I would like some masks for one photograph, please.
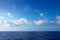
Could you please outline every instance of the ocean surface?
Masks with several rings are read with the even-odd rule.
[[[1,31],[0,34],[0,40],[60,40],[60,31],[11,31],[7,32],[9,31],[3,31],[5,32]]]

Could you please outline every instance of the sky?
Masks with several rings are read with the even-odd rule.
[[[60,31],[60,0],[0,0],[0,31]]]

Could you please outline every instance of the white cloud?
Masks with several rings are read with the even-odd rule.
[[[28,19],[24,18],[19,18],[21,19],[13,20],[13,24],[19,25],[24,24],[31,24],[31,23]]]
[[[48,20],[37,20],[37,21],[30,21],[28,19],[25,18],[20,18],[16,20],[13,20],[10,22],[5,20],[3,22],[2,20],[0,21],[0,29],[4,31],[7,30],[7,31],[10,30],[10,31],[13,31],[13,30],[16,31],[17,29],[19,30],[19,29],[21,29],[21,28],[24,29],[25,27],[24,26],[33,26],[33,25],[37,27],[37,26],[40,26],[40,25],[51,25],[51,26],[60,26],[60,25],[55,23],[55,21],[48,21]],[[59,23],[60,23],[60,20]],[[32,25],[29,25],[32,24]],[[20,28],[18,29],[18,28]],[[32,23],[33,22],[33,23]],[[17,27],[18,26],[18,27]],[[24,27],[24,28],[23,27]]]
[[[56,19],[57,19],[56,23],[59,24],[60,24],[60,16],[57,16]]]
[[[55,25],[59,26],[59,24],[58,24],[54,21],[42,20],[37,20],[39,21],[34,21],[34,24],[38,26],[42,25],[46,25],[57,26]],[[59,22],[60,24],[60,21]]]
[[[6,27],[4,28],[8,27],[6,28],[12,27],[16,26],[14,27],[18,26],[23,25],[31,25],[32,23],[32,22],[25,18],[19,18],[21,19],[13,20],[10,22],[6,20],[1,20],[0,22],[0,26],[2,27]]]
[[[12,14],[8,12],[7,16],[8,15],[10,17],[12,17]]]
[[[0,24],[1,27],[11,27],[10,23],[7,21],[1,21]]]
[[[32,25],[34,24],[34,25],[57,25],[57,24],[59,25],[60,24],[60,19],[57,19],[57,21],[55,22],[55,21],[48,21],[48,20],[37,20],[37,21],[30,21],[30,20],[28,20],[27,18],[20,18],[16,20],[13,20],[11,22],[3,20],[0,21],[0,25],[1,27],[14,27],[14,26],[20,26],[20,25],[29,25],[32,24]],[[2,19],[3,17],[1,17]],[[56,23],[57,22],[57,23]]]
[[[5,20],[3,21],[1,21],[0,24],[0,31],[13,31],[14,30],[14,26],[9,22]]]
[[[57,16],[56,19],[59,20],[60,20],[60,16]]]
[[[57,24],[60,24],[60,20],[57,20]]]
[[[33,22],[37,25],[41,25],[47,23],[47,20],[37,20],[39,21],[35,21]]]
[[[19,22],[17,20],[13,20],[13,24],[19,25]]]

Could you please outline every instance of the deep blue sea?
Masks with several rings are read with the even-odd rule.
[[[4,31],[5,32],[1,31],[0,34],[0,40],[60,40],[60,31],[8,31],[10,32]]]

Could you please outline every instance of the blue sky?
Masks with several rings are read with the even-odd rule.
[[[0,0],[0,31],[60,31],[60,0]]]

